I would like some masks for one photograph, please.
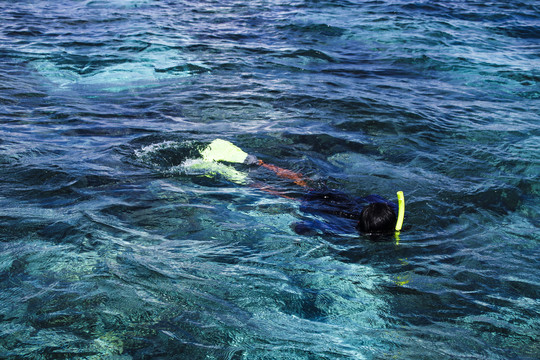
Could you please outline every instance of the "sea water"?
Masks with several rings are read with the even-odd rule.
[[[537,1],[351,1],[211,0],[200,1],[102,0],[3,0],[0,8],[0,359],[537,359],[540,353],[539,280],[540,61],[540,7]],[[376,193],[393,200],[398,189],[406,195],[405,231],[380,243],[358,234],[297,235],[293,224],[315,216],[301,212],[298,199],[305,190],[263,168],[235,165],[254,184],[264,184],[273,191],[232,181],[216,173],[192,173],[182,170],[191,143],[207,143],[218,137],[226,139],[262,160],[303,174],[313,184],[328,186],[357,197]]]

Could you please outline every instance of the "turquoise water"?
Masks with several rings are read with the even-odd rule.
[[[0,323],[0,359],[538,359],[540,352],[539,280],[540,60],[540,7],[536,1],[264,1],[39,0],[33,1],[0,1]],[[377,193],[393,199],[397,190],[404,190],[407,202],[406,226],[398,241],[374,242],[357,234],[298,236],[290,226],[313,215],[302,213],[296,200],[278,196],[216,176],[184,171],[180,160],[191,143],[210,141],[217,137],[227,139],[267,162],[302,173],[314,180],[356,196]],[[264,182],[290,196],[300,196],[303,189],[262,169],[237,166],[255,181]]]

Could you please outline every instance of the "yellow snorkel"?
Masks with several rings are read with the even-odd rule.
[[[403,191],[399,191],[397,192],[398,202],[398,215],[395,229],[398,233],[402,228],[403,223],[404,219],[405,207],[405,202],[404,195]]]
[[[396,245],[399,245],[400,238],[399,237],[400,231],[402,228],[404,219],[405,207],[405,202],[404,195],[403,191],[399,191],[397,192],[398,204],[398,215],[395,229],[395,233]]]

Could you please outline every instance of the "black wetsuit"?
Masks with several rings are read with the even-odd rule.
[[[301,222],[295,224],[294,229],[297,233],[302,235],[329,234],[333,235],[357,233],[356,226],[360,218],[360,214],[363,208],[370,203],[380,202],[389,204],[397,215],[399,207],[394,203],[378,195],[371,195],[364,197],[354,198],[338,190],[324,189],[312,190],[305,194],[302,200],[300,210],[308,214],[315,215],[316,218],[311,217]]]

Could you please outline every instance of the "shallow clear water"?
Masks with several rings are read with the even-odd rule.
[[[539,252],[540,88],[540,8],[535,1],[274,1],[139,1],[37,1],[0,1],[0,312],[0,358],[241,359],[537,359],[539,352]],[[215,177],[182,172],[179,161],[186,143],[209,141],[217,137],[228,139],[265,161],[288,168],[356,196],[377,193],[392,199],[398,189],[406,192],[408,230],[401,232],[400,242],[375,243],[361,236],[298,236],[290,225],[311,216],[301,212],[297,201]],[[298,195],[304,190],[261,169],[237,167],[256,181],[264,181],[287,194]]]

